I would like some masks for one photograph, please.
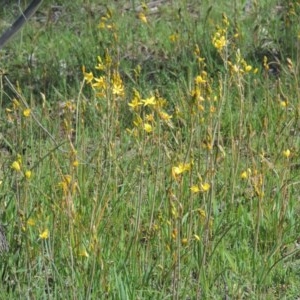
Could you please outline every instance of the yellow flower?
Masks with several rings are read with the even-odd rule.
[[[105,68],[105,66],[103,62],[101,57],[100,56],[96,57],[98,58],[98,63],[96,67],[95,68],[95,69],[100,70],[104,70]]]
[[[243,73],[243,71],[239,65],[235,64],[233,65],[231,65],[231,70],[235,73]]]
[[[195,83],[198,84],[202,84],[208,82],[200,75],[198,75],[195,79]]]
[[[142,12],[141,11],[138,15],[138,17],[142,22],[146,24],[147,23],[147,19],[144,13]]]
[[[196,185],[193,185],[190,189],[193,193],[204,192],[205,192],[209,191],[210,187],[210,184],[208,183],[201,183],[200,186]]]
[[[169,36],[169,40],[172,42],[174,42],[178,41],[179,37],[179,35],[177,34],[173,34]]]
[[[245,67],[245,71],[248,72],[250,72],[252,70],[252,66],[250,65],[246,65]]]
[[[78,167],[79,163],[78,160],[75,160],[73,163],[73,167]]]
[[[224,35],[221,35],[218,31],[213,38],[213,44],[216,49],[220,51],[221,50],[227,45],[227,41]]]
[[[12,169],[18,172],[21,170],[21,167],[19,162],[18,161],[14,161],[11,166]]]
[[[105,23],[104,22],[100,22],[98,26],[99,29],[104,29],[105,27]]]
[[[202,192],[206,192],[210,190],[210,184],[208,183],[202,183],[204,184],[201,183],[200,187]]]
[[[163,111],[160,111],[159,114],[160,118],[164,121],[171,121],[169,120],[173,117],[167,113]]]
[[[79,256],[88,258],[89,256],[89,255],[85,247],[83,246],[80,247]]]
[[[188,243],[188,239],[186,238],[182,238],[181,242],[182,246],[186,246]]]
[[[134,126],[138,127],[142,127],[143,121],[141,117],[140,116],[136,116],[136,117],[133,122]]]
[[[34,226],[35,224],[35,220],[33,218],[29,218],[27,221],[27,225],[30,226]]]
[[[147,105],[151,106],[155,106],[157,104],[154,96],[151,97],[143,100],[142,101],[144,105],[145,106],[149,106]]]
[[[118,72],[116,72],[113,74],[112,83],[113,87],[112,91],[114,95],[120,96],[124,96],[124,87],[123,82]]]
[[[198,209],[198,213],[199,213],[201,219],[205,219],[206,217],[206,212],[202,209]]]
[[[166,106],[167,102],[167,100],[161,97],[157,97],[156,100],[156,104],[155,104],[157,108],[162,108]]]
[[[63,179],[62,181],[58,183],[58,185],[62,190],[65,193],[69,190],[70,184],[72,180],[72,177],[69,175],[65,175],[64,174]]]
[[[152,112],[151,114],[147,114],[145,117],[145,120],[148,122],[154,122],[154,115]]]
[[[288,149],[287,149],[283,151],[283,156],[286,156],[284,157],[289,158],[291,154],[291,151]]]
[[[29,117],[31,113],[31,109],[29,108],[25,109],[23,112],[23,116],[25,117]]]
[[[204,111],[205,109],[206,108],[202,105],[200,104],[199,103],[197,107],[200,112]]]
[[[288,101],[286,100],[282,101],[280,101],[280,105],[285,108],[288,106]]]
[[[141,105],[144,104],[136,97],[135,96],[129,104],[128,102],[128,106],[129,106],[133,109],[135,109]]]
[[[151,124],[147,123],[145,123],[143,127],[144,130],[148,133],[152,132],[153,130]]]
[[[85,69],[85,66],[83,66],[82,69],[84,77],[84,79],[87,83],[91,83],[93,81],[94,77],[92,72],[87,73]]]
[[[65,175],[63,176],[66,183],[69,184],[71,183],[72,179],[71,175]]]
[[[194,193],[196,193],[200,192],[200,189],[198,185],[195,185],[191,186],[190,190]]]
[[[92,87],[96,89],[102,89],[106,88],[107,84],[105,78],[102,76],[98,77],[100,78],[93,78],[95,79],[95,83],[92,84]]]
[[[113,84],[113,87],[112,91],[114,95],[120,96],[124,96],[124,87],[121,85],[117,84]]]
[[[247,179],[248,177],[248,172],[247,171],[243,171],[240,176],[242,180],[243,179]]]
[[[49,231],[50,230],[46,229],[41,233],[40,233],[39,237],[42,239],[48,239],[49,237]]]
[[[133,89],[133,94],[134,92],[133,98],[130,103],[127,104],[134,110],[143,104],[141,101],[141,97],[139,92],[135,89]]]
[[[30,179],[32,175],[32,172],[29,170],[25,171],[25,174],[24,174],[26,178],[26,179]]]
[[[178,175],[179,175],[185,172],[190,170],[191,168],[191,163],[179,163],[179,165],[177,166],[172,167],[172,175],[174,179],[176,179]]]

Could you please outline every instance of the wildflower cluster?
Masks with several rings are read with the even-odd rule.
[[[31,170],[25,169],[23,166],[22,160],[22,156],[18,154],[16,160],[13,161],[11,165],[11,169],[18,173],[22,173],[23,174],[25,178],[29,180],[31,178],[32,174]]]
[[[143,2],[141,6],[142,9],[137,13],[137,17],[142,23],[147,24],[148,24],[147,13],[148,15],[149,8],[146,2]]]
[[[167,100],[163,98],[157,93],[147,98],[142,98],[139,92],[135,88],[133,91],[133,96],[131,100],[128,104],[133,115],[133,123],[134,127],[131,129],[126,129],[129,133],[138,138],[140,132],[152,133],[157,125],[164,124],[171,128],[173,127],[172,120],[172,115],[166,112]]]
[[[20,117],[29,118],[31,114],[31,109],[15,98],[12,100],[11,107],[6,108],[6,112],[8,121],[11,122],[12,122],[19,119]]]
[[[125,95],[125,91],[123,81],[120,75],[118,68],[118,61],[114,61],[112,58],[114,52],[117,48],[110,43],[109,47],[110,51],[106,50],[104,55],[98,56],[97,61],[95,68],[95,72],[87,72],[85,66],[82,67],[85,83],[91,86],[95,93],[97,99],[96,108],[98,109],[103,108],[104,103],[103,100],[106,101],[107,106],[105,107],[109,110],[113,107],[118,106],[117,101],[124,99]],[[118,29],[114,21],[113,15],[113,11],[107,8],[106,14],[102,16],[98,27],[100,28],[99,34],[102,35],[108,34],[110,40],[117,44],[118,40]],[[100,102],[97,100],[101,100]]]
[[[190,171],[192,166],[192,163],[180,163],[176,166],[173,166],[172,169],[172,177],[176,180],[178,180],[181,175],[186,172]]]
[[[22,228],[23,232],[29,232],[33,231],[35,236],[35,239],[45,240],[49,239],[50,235],[49,226],[49,216],[45,215],[45,209],[40,206],[38,206],[27,220],[26,220],[25,216],[21,216],[22,224]]]
[[[196,185],[192,185],[190,189],[193,193],[204,192],[206,192],[210,190],[210,184],[207,182],[200,182],[200,183]]]
[[[121,77],[118,71],[117,67],[114,66],[110,56],[107,51],[103,59],[98,55],[98,62],[95,69],[101,72],[98,76],[95,76],[93,72],[86,72],[85,67],[83,67],[83,72],[86,83],[90,85],[93,89],[97,98],[99,99],[114,100],[119,100],[125,97],[125,91],[123,82]]]
[[[100,22],[98,26],[99,29],[102,30],[104,29],[112,31],[116,30],[116,24],[113,22],[112,17],[112,11],[107,8],[106,14],[103,16],[101,18]]]
[[[230,61],[228,61],[228,65],[232,74],[234,75],[235,74],[242,75],[246,73],[250,73],[252,71],[255,75],[258,71],[258,69],[257,68],[253,69],[253,67],[246,62],[244,58],[242,58],[241,54],[239,49],[237,49],[235,57],[235,62],[233,63]]]
[[[191,89],[192,105],[192,111],[195,115],[196,114],[200,116],[199,122],[204,122],[204,117],[203,112],[214,113],[216,109],[214,102],[218,99],[216,97],[212,97],[211,81],[206,71],[202,70],[201,73],[194,78],[194,85],[192,91]]]
[[[229,43],[227,35],[228,35],[228,30],[229,24],[230,24],[226,15],[224,13],[223,16],[223,26],[219,27],[218,25],[217,30],[214,34],[212,38],[212,43],[213,45],[217,50],[220,54],[221,56],[223,55],[223,51]]]

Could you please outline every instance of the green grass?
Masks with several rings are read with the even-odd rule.
[[[0,54],[1,67],[5,72],[1,77],[0,146],[0,198],[1,222],[5,224],[10,251],[2,256],[0,298],[61,299],[225,299],[295,299],[300,296],[299,251],[294,242],[299,238],[299,145],[299,25],[297,21],[300,13],[298,0],[280,6],[276,1],[261,1],[248,13],[243,12],[243,5],[189,1],[164,2],[152,13],[150,3],[143,11],[148,23],[137,13],[140,3],[124,1],[102,3],[78,0],[59,6],[60,17],[55,23],[51,17],[54,12],[49,1],[44,1],[39,12]],[[102,61],[100,70],[95,70],[98,55]],[[8,20],[12,18],[7,7],[3,13]],[[92,87],[98,80],[104,84]],[[223,36],[226,43],[220,46]]]

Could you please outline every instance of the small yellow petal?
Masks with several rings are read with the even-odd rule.
[[[197,235],[195,234],[193,235],[196,240],[199,241],[200,241],[200,237]]]
[[[243,179],[247,179],[248,178],[248,174],[247,171],[243,171],[240,176],[242,180]]]
[[[188,243],[188,239],[187,238],[183,238],[181,241],[182,246],[186,246]]]
[[[141,11],[138,15],[138,17],[143,23],[147,23],[147,19],[144,13],[142,12]]]
[[[86,247],[81,247],[80,251],[79,252],[79,256],[88,258],[89,256],[89,255],[86,249],[84,248]]]
[[[32,174],[33,173],[29,170],[27,170],[24,175],[25,175],[26,178],[29,179],[31,178]]]
[[[48,239],[49,237],[49,231],[50,230],[46,229],[38,236],[42,239]]]
[[[25,117],[29,117],[31,113],[31,109],[29,108],[25,109],[23,112],[23,116]]]
[[[178,41],[179,35],[177,34],[173,34],[169,36],[169,40],[172,42],[174,42]]]
[[[143,105],[146,106],[154,106],[158,103],[157,102],[154,96],[147,98],[142,100]]]
[[[210,187],[210,184],[208,183],[204,183],[202,184],[201,185],[201,190],[202,192],[206,192],[209,191]]]
[[[18,172],[21,170],[21,167],[18,161],[14,161],[11,166],[12,169]]]
[[[152,126],[148,123],[145,123],[143,129],[144,127],[144,129],[146,132],[151,133],[153,129],[152,130]]]
[[[284,157],[289,158],[291,154],[290,150],[288,149],[287,149],[283,151],[283,156],[286,156]]]
[[[252,66],[250,65],[246,65],[245,67],[245,71],[248,72],[250,72],[252,70]]]
[[[191,186],[190,191],[191,189],[192,193],[196,193],[200,192],[200,188],[196,185],[192,185],[194,186]]]
[[[35,224],[35,220],[33,218],[29,218],[27,222],[27,225],[30,226],[34,226]]]
[[[206,217],[206,212],[202,209],[198,209],[198,212],[201,218],[205,219]]]

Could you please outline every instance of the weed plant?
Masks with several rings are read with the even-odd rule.
[[[1,146],[0,201],[1,219],[11,248],[1,256],[1,271],[0,298],[5,299],[293,299],[300,297],[299,252],[299,164],[300,96],[299,75],[300,1],[254,1],[247,9],[236,0],[231,4],[172,0],[140,3],[123,1],[101,5],[96,1],[75,1],[55,7],[61,14],[55,22],[51,19],[55,9],[46,1],[40,13],[49,17],[38,30],[39,14],[24,30],[22,41],[17,36],[6,53],[1,51]]]

